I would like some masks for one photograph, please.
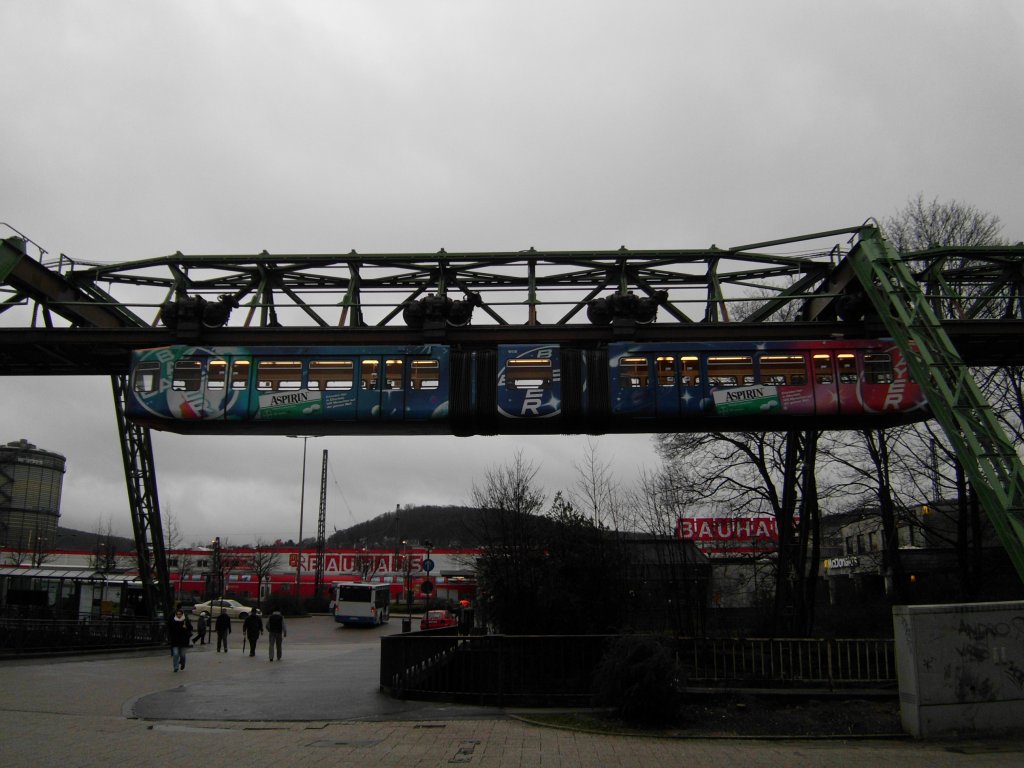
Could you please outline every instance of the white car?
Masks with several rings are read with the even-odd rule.
[[[232,618],[244,620],[254,609],[237,601],[232,599],[216,599],[205,602],[195,604],[192,609],[193,615],[204,615],[207,617],[219,615],[222,611]]]

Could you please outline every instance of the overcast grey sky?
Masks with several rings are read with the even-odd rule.
[[[1023,238],[1024,5],[1014,0],[875,2],[663,2],[434,0],[348,1],[187,0],[134,2],[8,0],[0,6],[0,100],[0,217],[50,251],[86,261],[117,262],[174,253],[214,253],[480,250],[723,247],[836,228],[890,215],[916,195],[961,200],[1002,218],[1006,238]],[[584,438],[407,438],[322,438],[309,441],[304,535],[315,535],[322,449],[331,451],[327,529],[346,527],[407,503],[468,503],[473,481],[521,447],[549,493],[572,485]],[[190,541],[293,538],[297,535],[302,442],[279,437],[189,437],[155,434],[160,499]],[[0,441],[24,439],[68,456],[62,525],[94,531],[103,519],[125,534],[131,532],[109,384],[105,379],[0,379]],[[656,461],[648,437],[600,438],[597,449],[624,484]]]

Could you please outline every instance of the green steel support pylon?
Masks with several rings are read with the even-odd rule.
[[[129,388],[127,377],[113,375],[111,379],[130,509],[135,537],[139,575],[151,619],[173,616],[172,595],[159,506],[155,466],[149,429],[132,424],[127,420],[125,405]]]
[[[934,416],[943,428],[1018,574],[1024,583],[1024,466],[989,405],[903,260],[876,227],[865,227],[857,244],[847,258],[859,281],[887,329],[905,356],[914,379],[922,386]]]

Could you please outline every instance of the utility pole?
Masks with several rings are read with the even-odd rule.
[[[319,509],[317,543],[315,565],[314,600],[320,597],[324,579],[325,555],[325,528],[328,460],[328,449],[323,450]]]

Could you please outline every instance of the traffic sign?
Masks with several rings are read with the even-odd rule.
[[[421,583],[420,588],[421,592],[425,595],[430,595],[433,591],[433,584],[430,580],[426,580]]]
[[[435,563],[432,559],[428,558],[423,561],[423,568],[426,573],[430,573],[434,568]]]

